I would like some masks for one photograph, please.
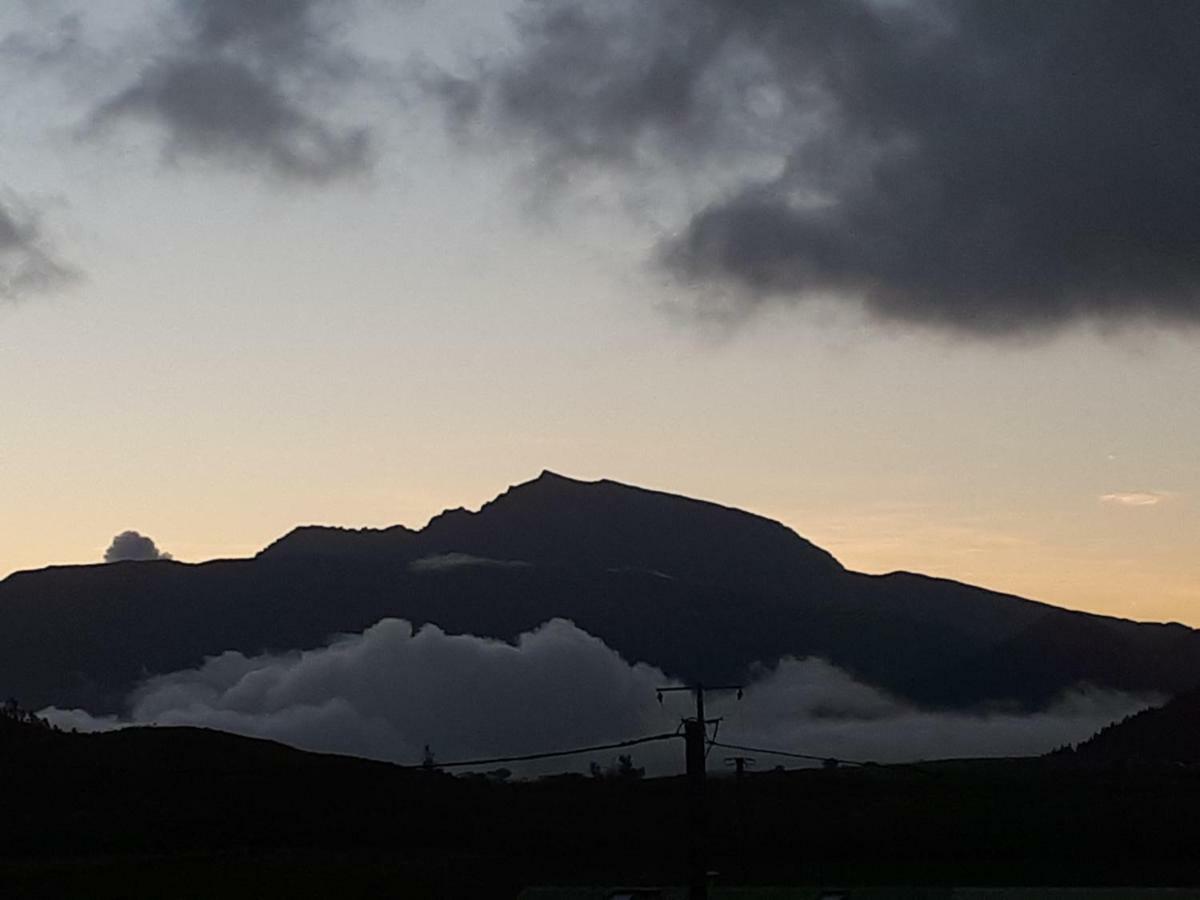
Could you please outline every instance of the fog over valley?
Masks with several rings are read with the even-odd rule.
[[[414,631],[408,622],[387,618],[360,634],[339,636],[324,648],[281,655],[247,656],[231,651],[208,659],[202,667],[152,677],[129,695],[127,715],[94,717],[84,710],[48,708],[41,714],[60,727],[93,731],[133,725],[190,725],[273,739],[304,749],[349,754],[413,765],[421,763],[425,745],[443,762],[523,754],[616,742],[676,730],[680,718],[691,714],[690,701],[675,693],[656,701],[656,688],[677,683],[652,666],[628,663],[606,645],[566,620],[555,619],[509,643],[465,635],[449,635],[431,624]],[[885,763],[952,757],[1035,755],[1088,738],[1100,728],[1163,699],[1084,687],[1066,692],[1044,710],[1032,713],[983,709],[950,713],[924,711],[898,700],[819,659],[786,659],[772,669],[759,668],[740,702],[721,692],[709,699],[709,712],[722,718],[719,737],[730,742],[829,757]],[[653,774],[682,771],[681,741],[627,750]],[[536,764],[508,764],[515,772],[586,771],[591,762],[611,763],[616,752]],[[792,759],[763,757],[760,764],[797,764]]]

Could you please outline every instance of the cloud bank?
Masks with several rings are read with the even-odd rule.
[[[360,634],[339,637],[326,647],[305,652],[251,657],[229,651],[193,669],[152,678],[131,695],[129,714],[121,719],[97,719],[80,710],[46,710],[43,714],[61,726],[88,730],[129,724],[194,725],[268,738],[311,750],[337,752],[414,764],[420,762],[425,744],[443,761],[519,754],[607,743],[674,730],[689,708],[684,695],[668,694],[660,706],[654,689],[671,681],[654,667],[628,663],[599,640],[565,620],[555,619],[511,643],[469,636],[450,636],[430,624],[414,632],[406,621],[386,619]],[[1104,725],[1149,704],[1149,699],[1095,691],[1077,692],[1037,715],[951,715],[917,711],[819,660],[787,660],[752,684],[741,701],[715,695],[709,709],[724,717],[721,740],[813,754],[884,762],[955,756],[1031,754],[1084,739]],[[635,759],[655,774],[680,770],[683,752],[681,741],[634,748]],[[521,773],[586,769],[590,761],[609,762],[603,753],[513,768]],[[763,758],[762,765],[792,761]]]
[[[681,176],[715,167],[742,173],[732,187],[710,196],[662,243],[659,260],[684,283],[698,286],[742,312],[768,301],[851,300],[881,319],[986,337],[1045,333],[1076,322],[1196,324],[1200,318],[1200,156],[1200,119],[1194,114],[1200,90],[1200,8],[1167,0],[1065,0],[1051,4],[1035,0],[815,0],[665,0],[661,2],[545,0],[525,5],[514,18],[518,48],[465,77],[447,77],[436,84],[459,133],[473,125],[532,141],[546,170],[563,183],[588,172],[665,169]]]
[[[93,111],[88,130],[92,134],[132,120],[157,126],[164,138],[163,152],[165,160],[202,159],[263,171],[291,181],[321,183],[362,173],[371,163],[371,129],[364,125],[344,127],[316,110],[346,105],[349,87],[360,73],[361,61],[336,39],[352,7],[348,0],[176,0],[164,49],[135,79]]]
[[[155,543],[151,538],[133,530],[127,530],[115,536],[104,554],[104,561],[108,563],[127,561],[168,560],[172,558],[170,554],[159,550]]]

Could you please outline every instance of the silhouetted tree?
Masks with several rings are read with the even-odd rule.
[[[589,765],[589,771],[592,778],[617,781],[629,781],[638,780],[644,777],[645,771],[644,767],[635,767],[631,755],[624,754],[619,756],[616,764],[605,768],[593,760]]]

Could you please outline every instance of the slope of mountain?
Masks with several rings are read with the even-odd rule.
[[[1070,611],[961,584],[905,573],[873,577],[846,571],[834,558],[775,521],[718,505],[605,481],[582,482],[546,473],[472,512],[457,510],[439,515],[423,529],[354,530],[316,527],[295,529],[252,559],[216,561],[195,565],[166,561],[52,568],[15,574],[0,583],[0,692],[19,697],[26,706],[82,706],[95,712],[118,711],[128,691],[146,676],[198,665],[205,656],[232,649],[247,653],[317,647],[335,633],[360,631],[388,615],[448,630],[511,639],[555,616],[569,618],[632,661],[646,661],[675,676],[710,681],[740,679],[757,663],[769,665],[783,656],[819,655],[877,685],[921,704],[960,707],[993,701],[1034,708],[1081,681],[1118,689],[1175,693],[1200,683],[1200,636],[1185,626],[1142,624]]]

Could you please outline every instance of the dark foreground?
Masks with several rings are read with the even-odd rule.
[[[91,897],[380,897],[514,896],[534,884],[680,883],[684,874],[687,788],[682,779],[631,780],[560,777],[529,783],[505,783],[410,770],[360,760],[303,753],[274,744],[190,729],[143,729],[97,736],[67,735],[0,721],[0,896]],[[1199,885],[1200,879],[1200,773],[1186,768],[1089,767],[1052,759],[774,772],[710,779],[712,865],[721,884]]]

